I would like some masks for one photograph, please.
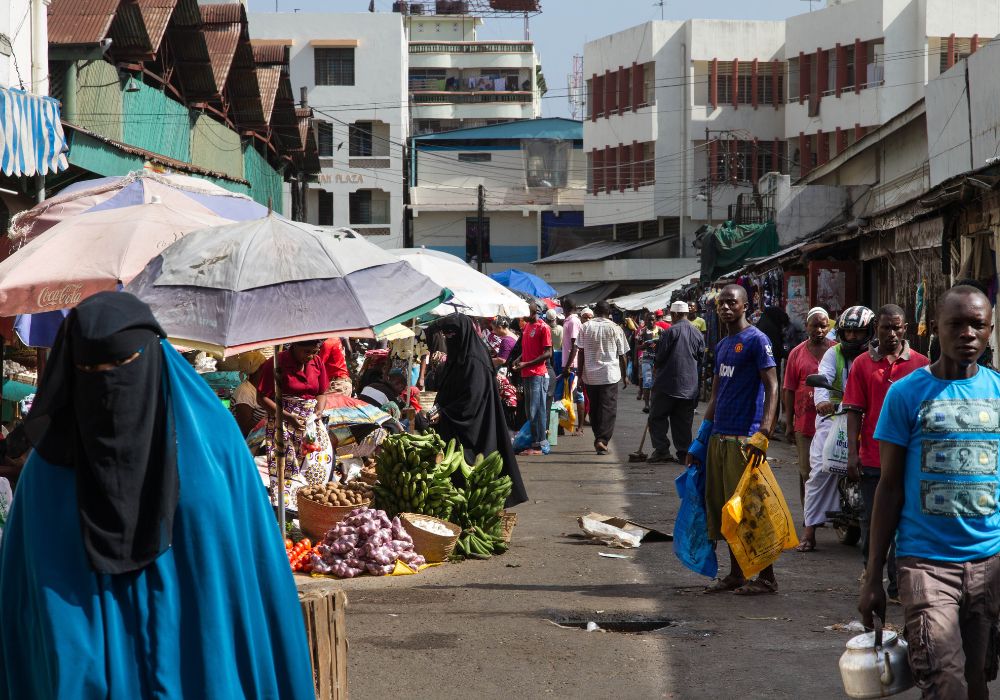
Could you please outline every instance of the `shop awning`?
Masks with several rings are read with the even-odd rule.
[[[552,285],[560,298],[570,295],[578,306],[590,305],[606,299],[618,289],[619,285],[615,283],[565,283]]]
[[[67,147],[59,112],[59,102],[53,98],[33,95],[21,90],[0,88],[0,170],[7,176],[31,176],[62,171],[68,168],[66,155]]]
[[[668,307],[674,293],[691,283],[692,279],[697,277],[699,270],[694,270],[674,281],[650,290],[616,298],[610,300],[613,305],[623,310],[630,311],[638,311],[644,309],[651,311]]]
[[[739,225],[727,222],[722,226],[715,228],[703,241],[701,256],[701,277],[703,281],[714,280],[743,266],[748,260],[766,258],[773,255],[779,251],[778,235],[774,223]]]
[[[33,394],[37,391],[36,387],[25,383],[10,379],[4,379],[2,387],[2,398],[7,401],[18,402]]]

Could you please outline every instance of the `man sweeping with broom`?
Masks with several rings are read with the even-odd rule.
[[[750,460],[759,464],[766,456],[768,441],[774,427],[778,397],[778,386],[773,353],[769,339],[746,319],[747,296],[743,287],[733,284],[724,287],[717,300],[719,320],[725,325],[726,337],[716,346],[713,390],[698,436],[687,451],[687,465],[695,462],[706,465],[705,501],[708,538],[714,541],[722,539],[722,514],[724,506],[733,495]],[[730,547],[731,573],[707,586],[704,593],[732,592],[738,595],[758,595],[778,592],[773,566],[766,566],[756,579],[748,581]]]

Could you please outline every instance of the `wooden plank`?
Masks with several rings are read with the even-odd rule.
[[[347,668],[347,640],[345,619],[346,595],[342,590],[325,587],[317,587],[300,593],[300,600],[307,636],[317,700],[348,700]]]

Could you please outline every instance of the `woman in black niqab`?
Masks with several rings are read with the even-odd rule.
[[[467,316],[456,313],[443,318],[431,326],[430,333],[442,332],[447,346],[447,360],[438,370],[438,392],[436,402],[441,416],[435,430],[446,440],[454,438],[466,449],[466,460],[471,462],[476,454],[486,455],[499,450],[504,463],[503,474],[510,476],[512,483],[512,492],[506,503],[508,508],[528,500],[514,453],[491,360],[484,344]]]
[[[61,327],[24,428],[40,456],[51,464],[75,470],[78,509],[85,549],[92,568],[101,573],[120,574],[142,569],[170,547],[179,493],[176,444],[167,404],[160,339],[166,336],[147,305],[128,293],[102,292],[85,300],[70,312]]]

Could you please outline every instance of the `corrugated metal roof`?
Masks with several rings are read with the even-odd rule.
[[[662,237],[637,241],[600,241],[584,245],[574,249],[536,260],[532,264],[539,264],[592,261],[603,260],[621,254],[648,246],[663,242]]]
[[[124,0],[119,7],[110,28],[110,35],[113,40],[114,53],[117,59],[130,58],[146,58],[158,52],[171,17],[177,4],[177,0]]]
[[[273,65],[258,65],[256,72],[258,86],[260,93],[260,100],[265,122],[271,122],[275,100],[282,71],[282,67]]]
[[[257,64],[287,64],[289,59],[289,48],[287,45],[273,44],[259,44],[251,42],[254,58]]]
[[[559,297],[571,296],[578,306],[589,305],[606,299],[618,289],[619,283],[604,283],[584,282],[582,283],[565,283],[552,285]]]
[[[493,140],[550,139],[583,140],[583,125],[581,121],[562,118],[539,118],[541,119],[521,120],[483,127],[468,128],[423,135],[414,138],[419,142],[432,142],[462,140]]]
[[[235,3],[211,4],[201,6],[203,21],[202,31],[206,42],[216,86],[220,89],[226,84],[241,38],[250,39],[246,30],[246,15],[242,4]]]
[[[52,0],[48,10],[48,40],[50,44],[90,44],[99,42],[107,37],[114,16],[120,0]]]

